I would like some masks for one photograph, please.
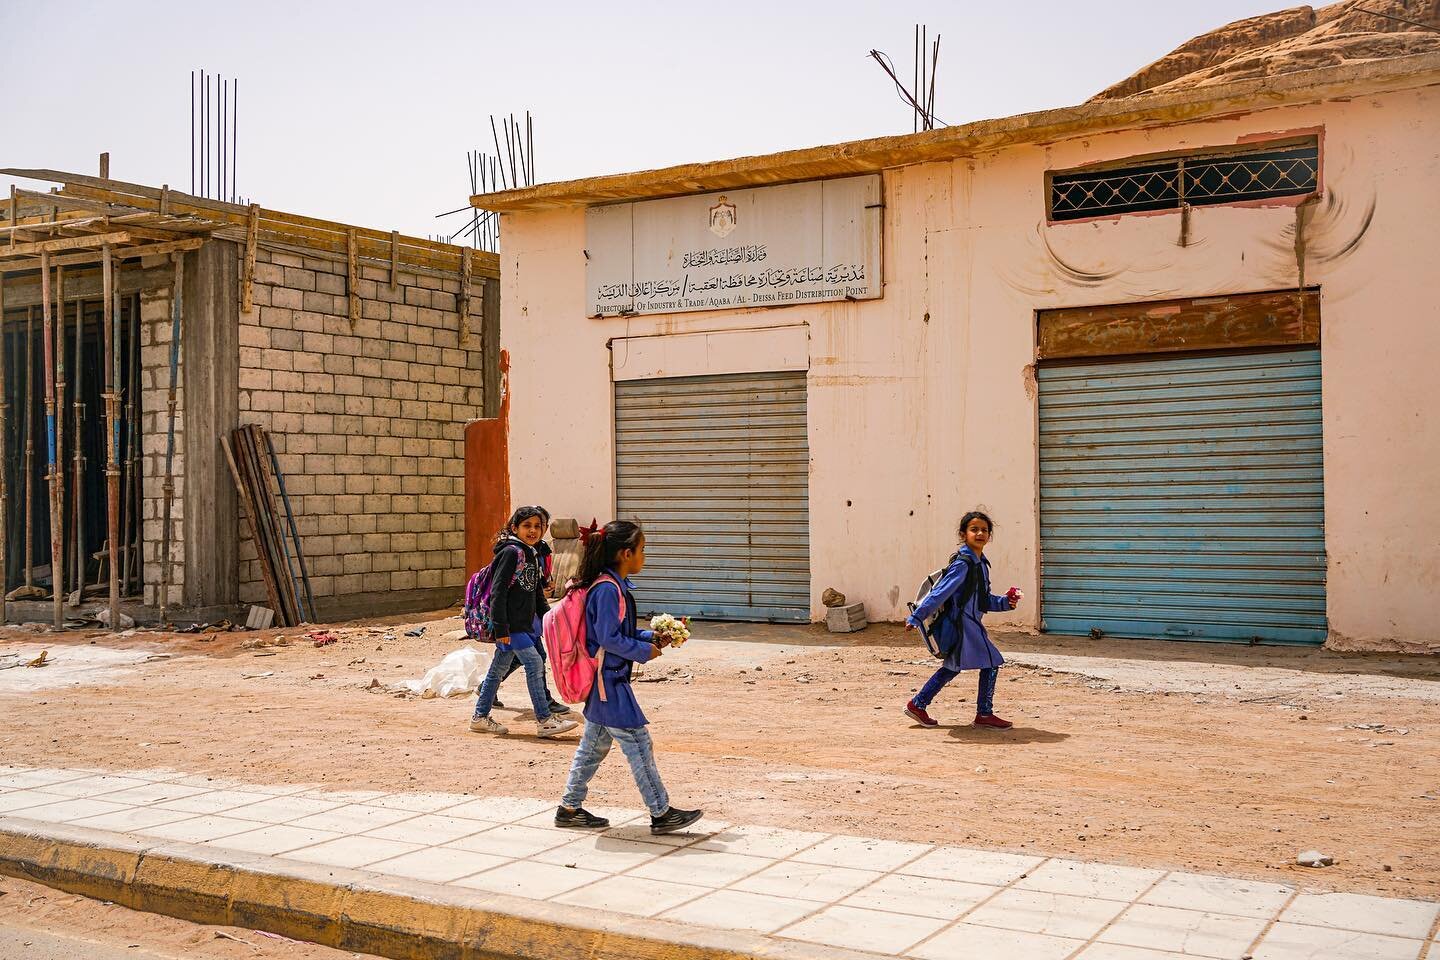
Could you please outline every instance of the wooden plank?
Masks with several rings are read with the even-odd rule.
[[[167,266],[144,269],[133,268],[117,280],[116,294],[131,294],[148,289],[155,289],[168,286],[170,271]],[[38,305],[40,301],[40,287],[38,273],[19,277],[9,276],[6,280],[6,292],[8,309],[12,311],[21,308]],[[86,269],[67,282],[67,296],[73,298],[99,298],[102,293],[102,278],[99,269]]]
[[[250,489],[240,471],[230,436],[221,435],[220,441],[230,470],[240,496],[244,503],[247,522],[259,561],[269,601],[270,607],[283,617],[283,610],[272,572],[264,557],[259,528],[259,518],[256,505]],[[238,437],[240,430],[231,435]]]
[[[167,242],[118,248],[112,248],[111,255],[113,259],[133,259],[196,250],[206,242],[206,238],[201,237]],[[99,264],[103,258],[103,249],[63,255],[49,258],[52,265]],[[39,269],[39,258],[0,262],[0,274],[21,272]]]
[[[1040,311],[1038,317],[1039,340],[1038,359],[1076,358],[1311,344],[1319,344],[1320,320],[1318,290],[1311,289]]]
[[[8,367],[6,352],[7,345],[3,329],[3,319],[6,307],[6,295],[4,276],[0,274],[0,623],[8,622],[8,603],[5,598],[9,590],[8,566],[9,548],[9,529],[8,525],[9,503],[8,478],[10,462],[7,458],[8,413],[9,409],[6,376]]]
[[[461,259],[460,282],[460,288],[457,306],[459,318],[459,341],[462,345],[468,342],[470,333],[471,264],[470,259],[462,255]]]
[[[0,173],[66,183],[66,194],[134,206],[158,206],[161,191],[139,185],[110,181],[102,183],[94,178],[48,170],[0,170]],[[261,208],[262,232],[286,238],[303,238],[317,243],[334,252],[344,252],[345,232],[352,227],[339,223]],[[170,191],[170,211],[172,215],[190,214],[239,226],[248,225],[249,208]],[[398,234],[400,260],[418,265],[453,271],[457,266],[457,246]],[[360,244],[360,256],[388,262],[392,234],[368,228],[355,227]],[[475,274],[498,277],[498,255],[486,251],[470,250]]]
[[[124,231],[105,234],[93,234],[76,237],[68,237],[31,243],[15,244],[5,248],[3,252],[4,256],[28,256],[44,253],[55,253],[61,251],[108,244],[115,245],[129,243],[132,235]]]
[[[358,255],[358,244],[356,231],[352,227],[347,234],[347,267],[346,286],[348,301],[348,310],[349,320],[352,333],[360,317],[360,299],[358,291],[359,274]]]
[[[399,234],[398,230],[392,230],[391,235],[390,270],[390,289],[395,290],[398,286],[399,254]]]
[[[243,264],[240,312],[247,315],[253,311],[253,280],[255,268],[259,226],[260,209],[258,204],[252,203],[249,208],[249,221],[247,226]]]

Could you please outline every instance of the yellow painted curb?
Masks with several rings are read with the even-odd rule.
[[[241,926],[343,949],[403,960],[813,960],[875,960],[879,955],[677,923],[552,904],[480,891],[183,843],[150,841],[130,835],[0,816],[0,874],[31,880],[69,892],[194,922]]]

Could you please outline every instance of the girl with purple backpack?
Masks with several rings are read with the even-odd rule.
[[[554,817],[557,828],[608,828],[609,821],[582,808],[591,780],[614,743],[619,743],[650,814],[650,833],[660,835],[683,829],[700,819],[703,811],[673,808],[655,762],[653,745],[631,684],[632,664],[648,662],[660,656],[669,639],[639,628],[629,577],[641,571],[645,561],[645,538],[639,525],[628,521],[613,521],[587,539],[580,575],[566,590],[586,590],[584,601],[586,655],[601,661],[585,705],[586,726],[568,775],[566,789]]]
[[[536,550],[545,529],[545,512],[536,506],[518,508],[496,539],[489,575],[489,630],[496,644],[491,666],[480,686],[475,711],[470,723],[470,731],[503,735],[510,731],[490,716],[498,688],[512,662],[518,659],[523,666],[540,737],[554,737],[578,726],[577,722],[552,715],[546,681],[546,666],[540,652],[541,616],[549,609],[544,594],[544,574],[541,558]]]

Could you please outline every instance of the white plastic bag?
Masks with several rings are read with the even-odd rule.
[[[473,646],[466,646],[449,653],[419,680],[406,681],[406,688],[423,698],[443,697],[448,698],[475,694],[482,679],[488,668],[488,659],[485,653]]]

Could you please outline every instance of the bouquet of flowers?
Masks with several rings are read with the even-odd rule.
[[[671,646],[678,647],[684,644],[690,638],[689,623],[689,617],[677,618],[668,614],[660,614],[653,616],[649,626],[656,634],[666,638]]]
[[[1014,586],[1010,587],[1005,596],[1014,604],[1018,604],[1019,601],[1023,599],[1024,595],[1020,588]]]

